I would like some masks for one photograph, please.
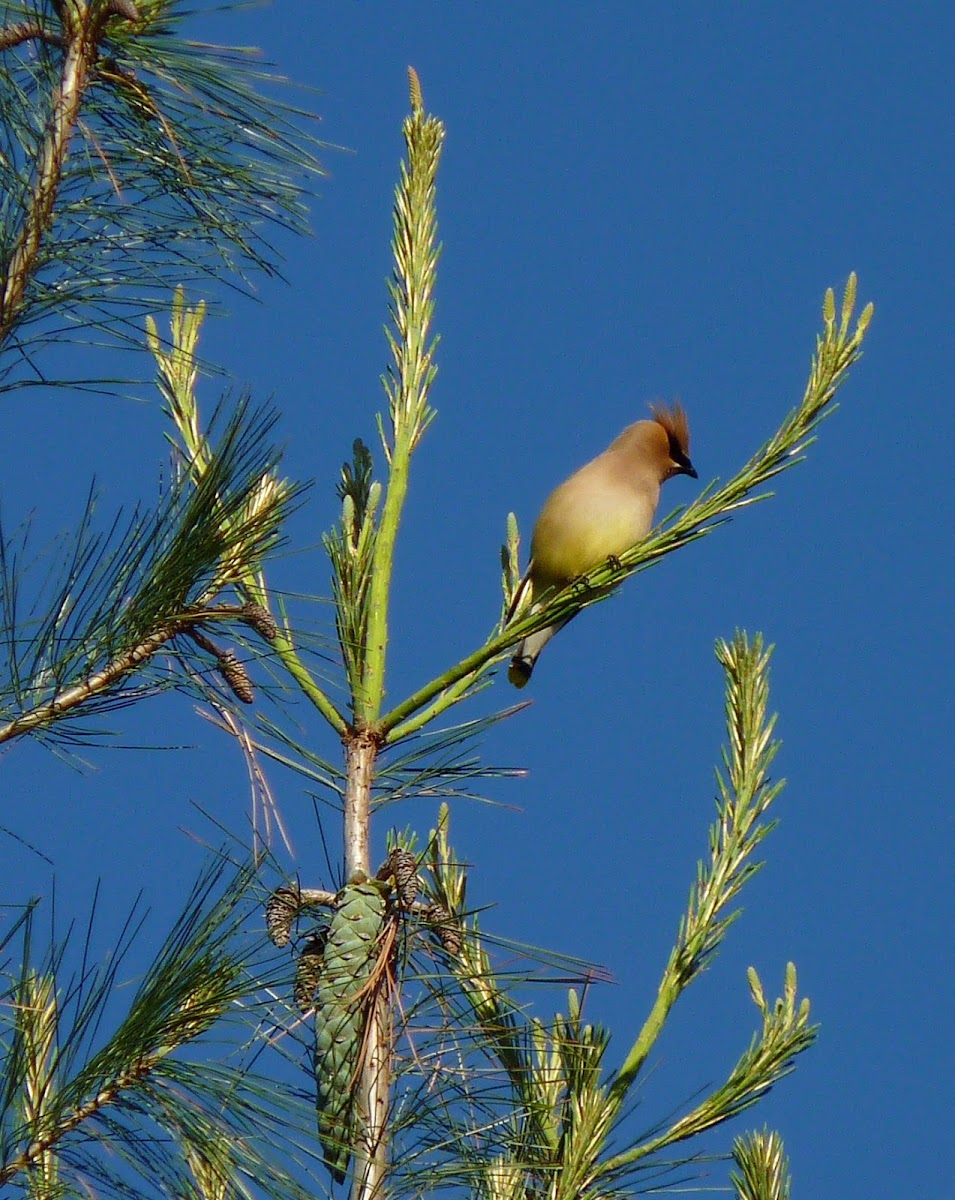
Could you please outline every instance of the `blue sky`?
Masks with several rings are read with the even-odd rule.
[[[610,1058],[625,1051],[650,1006],[713,814],[713,772],[722,739],[722,682],[712,643],[742,626],[776,643],[771,691],[783,745],[776,769],[789,780],[744,914],[710,972],[679,1001],[640,1100],[647,1124],[728,1071],[756,1025],[744,978],[751,962],[775,996],[791,958],[823,1032],[794,1075],[734,1130],[768,1122],[784,1135],[799,1197],[941,1195],[953,1166],[947,1131],[955,1058],[950,1031],[952,804],[951,688],[953,367],[953,10],[947,5],[460,4],[281,4],[197,25],[199,35],[259,45],[291,78],[310,86],[328,150],[308,242],[282,241],[288,283],[261,281],[256,303],[233,300],[231,318],[208,324],[205,351],[281,412],[288,474],[317,481],[291,529],[299,553],[276,566],[281,585],[328,595],[327,570],[314,545],[335,517],[334,481],[356,435],[372,442],[384,365],[388,236],[409,62],[418,68],[427,104],[449,127],[438,191],[440,238],[438,415],[416,457],[396,581],[389,694],[396,699],[480,643],[499,612],[498,550],[511,509],[527,535],[546,492],[661,398],[682,397],[701,483],[732,474],[802,397],[825,290],[858,271],[860,301],[877,305],[864,351],[807,461],[779,480],[775,497],[628,584],[618,597],[587,612],[547,648],[527,694],[534,704],[486,738],[487,760],[528,769],[527,779],[492,786],[497,808],[464,804],[453,810],[453,840],[471,863],[474,901],[498,905],[484,922],[502,933],[607,965],[617,981],[591,996],[591,1014],[616,1030]],[[91,751],[79,773],[29,744],[5,751],[7,897],[50,892],[54,864],[60,908],[86,903],[104,875],[103,946],[140,888],[161,922],[184,897],[201,855],[184,830],[216,840],[196,805],[240,829],[246,806],[244,771],[232,748],[172,697],[113,718],[123,743],[178,746],[160,753]],[[14,393],[0,456],[0,500],[9,525],[32,513],[45,534],[69,526],[95,475],[103,511],[156,493],[164,425],[155,394],[142,387],[142,401]],[[309,800],[291,775],[274,779],[306,883],[330,883]],[[691,499],[701,485],[681,477],[667,486],[661,511]],[[435,811],[420,801],[392,819],[427,830]],[[701,1166],[701,1187],[725,1183],[724,1166]],[[501,679],[487,704],[515,698]]]

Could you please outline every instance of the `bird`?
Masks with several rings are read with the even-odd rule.
[[[575,472],[552,492],[543,505],[533,530],[529,565],[516,594],[512,612],[527,605],[532,609],[605,561],[615,559],[647,536],[652,526],[663,482],[679,474],[699,478],[689,456],[689,428],[686,413],[678,401],[672,406],[650,404],[651,419],[638,421],[625,429],[604,452]],[[542,648],[572,617],[567,617],[524,638],[515,651],[508,672],[509,681],[520,689],[528,683]]]

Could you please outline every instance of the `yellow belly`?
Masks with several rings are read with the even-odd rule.
[[[569,488],[566,483],[556,490],[546,503],[535,527],[531,549],[535,590],[563,586],[602,563],[609,557],[621,555],[642,539],[651,527],[654,511],[651,499],[629,492],[621,496],[620,490],[590,489],[583,495],[579,487]]]

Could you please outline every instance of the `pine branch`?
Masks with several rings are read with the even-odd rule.
[[[64,944],[50,948],[41,966],[31,964],[31,930],[26,922],[21,973],[0,1012],[9,1014],[0,1091],[0,1183],[27,1187],[33,1195],[71,1194],[81,1185],[100,1194],[139,1196],[192,1194],[185,1183],[189,1169],[228,1179],[230,1196],[252,1198],[247,1180],[269,1179],[272,1196],[300,1200],[315,1194],[308,1173],[317,1166],[317,1154],[295,1148],[310,1124],[310,1112],[240,1063],[226,1068],[183,1056],[184,1048],[206,1038],[230,1013],[236,1018],[252,999],[252,945],[239,935],[253,872],[241,869],[229,880],[222,860],[202,874],[182,914],[162,946],[115,1031],[103,1042],[100,1032],[105,1013],[117,1003],[117,970],[131,942],[125,934],[113,954],[98,968],[85,956],[80,979],[63,978]]]
[[[687,914],[681,919],[677,940],[665,970],[651,1014],[625,1060],[612,1087],[612,1095],[621,1103],[645,1062],[679,996],[710,962],[739,911],[731,908],[743,887],[761,867],[751,857],[776,823],[762,820],[785,783],[769,783],[768,771],[780,744],[771,740],[776,718],[767,714],[770,649],[764,650],[761,635],[750,640],[745,633],[737,633],[732,643],[717,642],[716,653],[726,675],[726,709],[728,747],[722,752],[728,780],[718,773],[717,819],[709,831],[709,860],[698,864],[696,882],[691,891]]]
[[[114,688],[116,684],[143,665],[178,634],[189,631],[196,624],[210,621],[209,614],[201,612],[186,614],[159,627],[147,637],[114,658],[101,669],[54,696],[49,702],[21,714],[0,727],[0,744],[39,729],[48,729],[57,721],[72,714],[74,710],[101,694]]]
[[[15,47],[31,40],[39,40],[62,49],[65,40],[59,35],[46,30],[38,21],[24,21],[9,24],[0,28],[0,51]]]
[[[371,559],[364,669],[355,706],[355,723],[365,727],[377,720],[384,693],[389,601],[394,549],[407,489],[411,455],[434,415],[427,399],[437,369],[433,361],[435,342],[430,335],[434,287],[439,249],[436,243],[435,179],[445,132],[441,121],[424,113],[417,75],[410,69],[412,113],[404,122],[403,131],[407,149],[407,165],[402,164],[400,181],[396,192],[392,246],[395,262],[394,277],[390,286],[394,332],[388,335],[394,362],[383,382],[389,402],[391,433],[390,442],[381,426],[382,442],[389,466],[389,477]]]
[[[778,430],[723,488],[711,483],[697,500],[668,518],[642,542],[615,561],[602,564],[532,612],[519,613],[491,635],[483,645],[404,700],[381,718],[376,727],[387,739],[409,735],[433,717],[470,694],[513,645],[532,632],[564,620],[588,606],[606,599],[612,589],[625,579],[656,564],[668,554],[715,530],[737,511],[771,494],[752,495],[758,488],[802,460],[822,420],[833,411],[833,401],[851,366],[860,358],[863,339],[873,314],[873,305],[867,304],[850,332],[856,297],[856,278],[853,273],[846,284],[838,325],[833,290],[827,291],[823,306],[823,333],[819,335],[802,404],[789,414]],[[513,597],[513,580],[505,570],[505,613]],[[517,534],[510,517],[507,556],[510,563]]]
[[[343,464],[341,481],[337,490],[342,503],[340,524],[322,539],[332,565],[332,582],[338,640],[354,712],[361,694],[367,654],[370,599],[378,530],[376,520],[381,498],[381,483],[372,479],[371,453],[360,439],[356,439],[353,448],[353,462]]]
[[[31,626],[19,613],[22,566],[0,538],[3,626],[10,653],[7,718],[0,730],[0,742],[23,733],[68,729],[66,719],[78,711],[127,702],[131,695],[119,686],[149,664],[162,647],[202,625],[231,620],[254,626],[278,642],[278,626],[254,599],[238,605],[221,602],[222,593],[241,589],[243,580],[258,571],[263,557],[280,544],[282,523],[297,490],[284,482],[263,488],[263,480],[273,480],[277,453],[264,441],[275,418],[242,401],[218,432],[219,417],[212,420],[217,436],[206,441],[206,469],[197,483],[180,473],[163,504],[152,514],[134,517],[116,545],[89,533],[89,508],[75,536],[71,557],[56,563],[63,573],[49,596],[45,615]],[[223,662],[220,654],[218,666],[238,677],[242,666]]]
[[[169,276],[192,280],[223,279],[228,285],[248,288],[247,269],[276,272],[278,256],[265,237],[270,227],[305,231],[304,180],[321,172],[313,153],[317,144],[300,129],[310,115],[267,94],[280,79],[254,63],[254,51],[189,42],[180,35],[187,11],[172,0],[78,4],[39,3],[32,21],[23,6],[1,0],[0,15],[14,18],[0,29],[0,92],[8,141],[0,160],[0,189],[8,201],[0,210],[0,342],[7,351],[0,363],[5,386],[23,386],[42,375],[34,360],[45,345],[97,329],[112,342],[137,347],[143,315],[164,302]]]
[[[63,24],[64,56],[59,79],[52,100],[42,152],[38,162],[30,199],[10,260],[6,266],[0,303],[0,348],[20,314],[27,285],[36,267],[41,240],[52,223],[54,207],[71,138],[76,126],[95,50],[95,41],[90,9],[85,6],[63,10],[73,15]]]
[[[736,1200],[790,1200],[790,1180],[788,1163],[782,1141],[778,1134],[765,1129],[760,1132],[752,1132],[734,1139],[732,1155],[739,1172],[731,1172],[730,1179],[736,1190]]]
[[[169,345],[162,344],[154,318],[147,317],[147,342],[157,364],[160,389],[180,440],[171,439],[197,491],[201,491],[213,477],[215,466],[207,435],[202,431],[196,389],[198,378],[197,347],[205,310],[203,302],[192,308],[186,304],[184,289],[180,285],[174,292]],[[235,563],[234,582],[238,589],[261,614],[260,621],[266,622],[272,649],[298,687],[340,735],[348,729],[345,719],[305,665],[296,648],[287,624],[280,625],[272,614],[265,578],[261,568],[261,554],[255,545],[242,545],[240,540],[240,547],[233,557]],[[245,511],[235,517],[222,510],[220,530],[225,539],[237,540],[239,523],[259,514],[286,507],[295,490],[272,470],[263,470]]]
[[[433,1147],[447,1156],[431,1177],[423,1168],[414,1180],[456,1180],[484,1194],[544,1195],[561,1200],[615,1193],[634,1172],[671,1173],[679,1163],[660,1160],[662,1152],[734,1117],[754,1103],[792,1069],[795,1058],[813,1043],[817,1031],[809,1022],[809,1002],[797,998],[795,968],[788,966],[783,997],[769,1006],[755,972],[749,971],[751,993],[762,1017],[762,1027],[721,1086],[682,1117],[610,1154],[611,1138],[619,1138],[624,1105],[676,999],[712,959],[732,923],[740,891],[759,867],[752,859],[772,825],[766,814],[782,787],[767,775],[778,746],[772,740],[774,721],[768,710],[768,652],[760,638],[738,633],[731,643],[718,642],[717,655],[725,673],[728,741],[708,856],[701,864],[653,1010],[617,1074],[604,1077],[603,1065],[608,1034],[583,1022],[579,998],[571,991],[567,1018],[558,1014],[549,1025],[526,1018],[483,950],[475,919],[466,917],[466,873],[448,844],[446,808],[430,838],[423,888],[432,905],[418,916],[435,945],[440,947],[464,1005],[454,1009],[459,1036],[472,1054],[480,1051],[508,1081],[509,1092],[480,1091],[489,1069],[463,1066],[457,1101],[473,1121],[459,1120],[453,1151],[439,1138]],[[443,1096],[418,1101],[411,1127],[449,1124],[438,1108],[450,1102]],[[441,996],[448,994],[436,979],[432,986]]]
[[[759,1100],[776,1083],[794,1070],[794,1059],[814,1044],[819,1027],[809,1024],[810,1005],[807,999],[797,1000],[797,979],[794,964],[788,963],[783,996],[771,1007],[766,1002],[761,984],[753,967],[748,971],[751,993],[763,1019],[763,1029],[754,1038],[723,1084],[704,1101],[660,1136],[620,1154],[602,1164],[605,1172],[614,1172],[680,1141],[687,1140],[736,1116]]]

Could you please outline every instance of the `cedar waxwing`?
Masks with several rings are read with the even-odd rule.
[[[550,597],[606,560],[622,555],[645,537],[651,529],[662,484],[674,475],[683,474],[698,478],[689,456],[689,432],[686,414],[678,402],[670,409],[662,405],[651,405],[652,420],[639,421],[625,429],[606,451],[577,471],[548,497],[538,518],[532,535],[531,556],[522,592],[527,591],[531,605],[546,593]],[[570,618],[525,637],[518,647],[509,667],[508,678],[515,687],[526,686],[543,646]]]

